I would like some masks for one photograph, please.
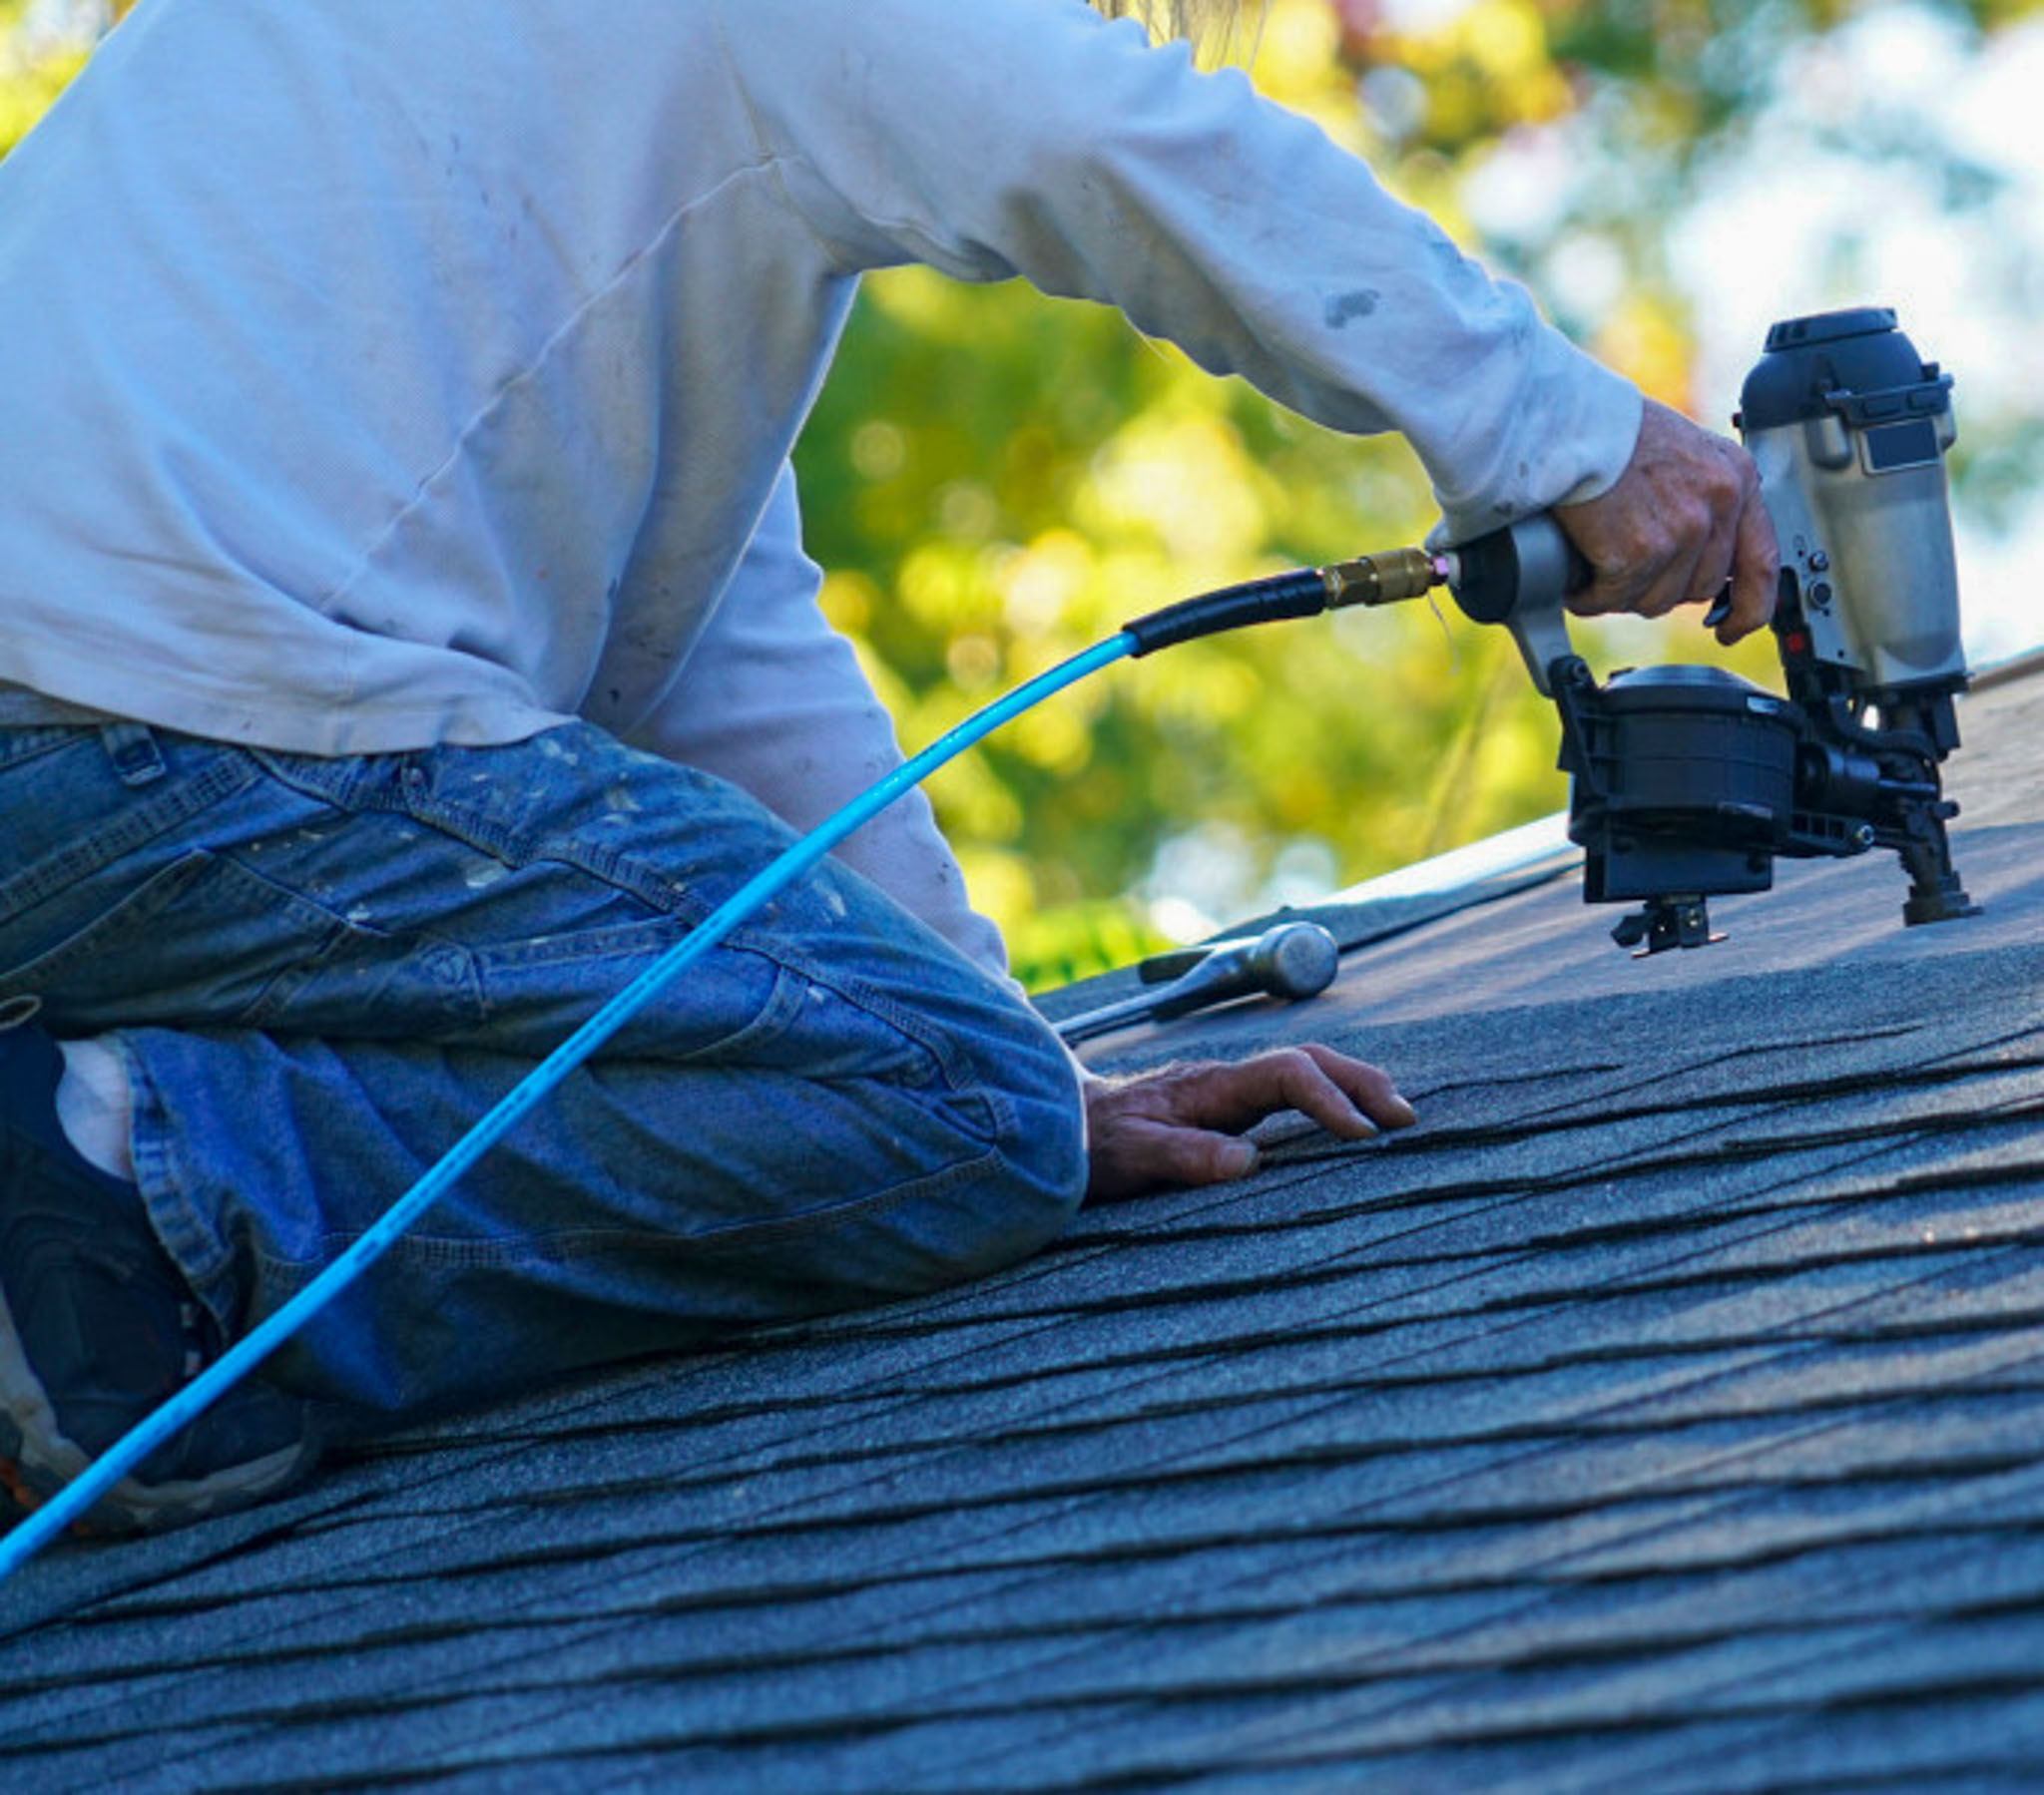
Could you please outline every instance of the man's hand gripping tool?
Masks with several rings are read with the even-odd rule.
[[[1957,583],[1943,457],[1955,438],[1950,376],[1919,359],[1889,310],[1868,308],[1778,322],[1744,388],[1739,419],[1785,554],[1774,625],[1788,693],[1783,698],[1723,669],[1678,666],[1622,671],[1601,687],[1569,645],[1564,602],[1591,574],[1551,516],[1532,517],[1453,552],[1446,583],[1465,614],[1511,632],[1537,688],[1556,703],[1562,724],[1561,767],[1571,775],[1569,837],[1585,849],[1585,901],[1640,901],[1612,933],[1644,955],[1710,942],[1709,896],[1770,889],[1775,857],[1849,857],[1879,846],[1896,851],[1911,882],[1903,919],[1911,925],[1977,914],[1952,867],[1945,826],[1958,809],[1940,793],[1940,762],[1959,745],[1953,699],[1968,682],[1959,637]]]

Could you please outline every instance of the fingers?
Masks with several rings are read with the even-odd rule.
[[[1772,619],[1777,601],[1781,560],[1778,540],[1767,507],[1759,500],[1756,482],[1756,496],[1741,514],[1733,573],[1730,612],[1717,628],[1718,641],[1729,646],[1767,625]]]
[[[1271,1115],[1296,1110],[1342,1139],[1410,1125],[1417,1117],[1382,1071],[1317,1044],[1260,1055],[1236,1064],[1206,1063],[1168,1069],[1121,1085],[1093,1084],[1086,1087],[1091,1162],[1089,1195],[1094,1201],[1128,1195],[1164,1184],[1201,1185],[1246,1175],[1257,1166],[1257,1148],[1240,1133]]]
[[[1720,641],[1731,643],[1765,624],[1772,613],[1778,556],[1753,461],[1740,446],[1651,401],[1645,408],[1632,462],[1613,488],[1596,500],[1557,509],[1556,516],[1596,572],[1594,585],[1571,600],[1571,608],[1584,615],[1624,612],[1658,618],[1686,603],[1713,604],[1730,589],[1730,609],[1718,628]]]
[[[1255,1169],[1259,1155],[1254,1143],[1234,1135],[1189,1127],[1132,1111],[1108,1098],[1089,1104],[1089,1173],[1086,1200],[1095,1203],[1120,1199],[1168,1186],[1200,1186],[1245,1176]]]
[[[1297,1111],[1339,1136],[1354,1138],[1385,1128],[1410,1126],[1417,1117],[1383,1072],[1316,1043],[1262,1056],[1227,1070],[1244,1076],[1243,1094],[1258,1105],[1257,1120],[1286,1109]]]
[[[1240,1131],[1275,1114],[1296,1110],[1343,1138],[1359,1138],[1383,1128],[1409,1125],[1416,1117],[1382,1071],[1315,1044],[1266,1053],[1238,1063],[1205,1063],[1173,1071],[1159,1094],[1168,1094],[1170,1120],[1182,1124]]]
[[[1236,1135],[1194,1129],[1161,1127],[1127,1144],[1123,1157],[1123,1171],[1142,1187],[1153,1188],[1162,1185],[1197,1187],[1242,1178],[1256,1170],[1260,1156],[1255,1143]]]

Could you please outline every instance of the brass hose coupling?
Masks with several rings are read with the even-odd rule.
[[[1358,605],[1373,607],[1420,598],[1433,588],[1446,584],[1453,573],[1449,557],[1432,555],[1419,548],[1406,547],[1328,565],[1317,570],[1325,590],[1329,610]]]

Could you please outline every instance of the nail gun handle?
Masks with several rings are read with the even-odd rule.
[[[1556,660],[1571,657],[1564,610],[1565,598],[1593,583],[1595,573],[1550,513],[1540,513],[1461,546],[1454,552],[1455,569],[1448,586],[1459,608],[1475,623],[1503,625],[1515,639],[1534,684],[1543,696],[1553,696],[1550,671]]]

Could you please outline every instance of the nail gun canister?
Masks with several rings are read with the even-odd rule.
[[[1582,755],[1572,789],[1570,837],[1586,849],[1586,897],[1591,901],[1660,896],[1672,890],[1711,893],[1766,891],[1772,883],[1772,853],[1784,840],[1794,798],[1798,731],[1786,703],[1740,675],[1711,667],[1674,666],[1621,672],[1577,711]]]
[[[1957,584],[1944,457],[1957,437],[1950,376],[1920,359],[1889,308],[1868,307],[1785,320],[1772,326],[1762,358],[1747,377],[1736,422],[1759,469],[1763,494],[1783,549],[1785,584],[1792,580],[1816,660],[1852,671],[1863,693],[1964,684]]]

